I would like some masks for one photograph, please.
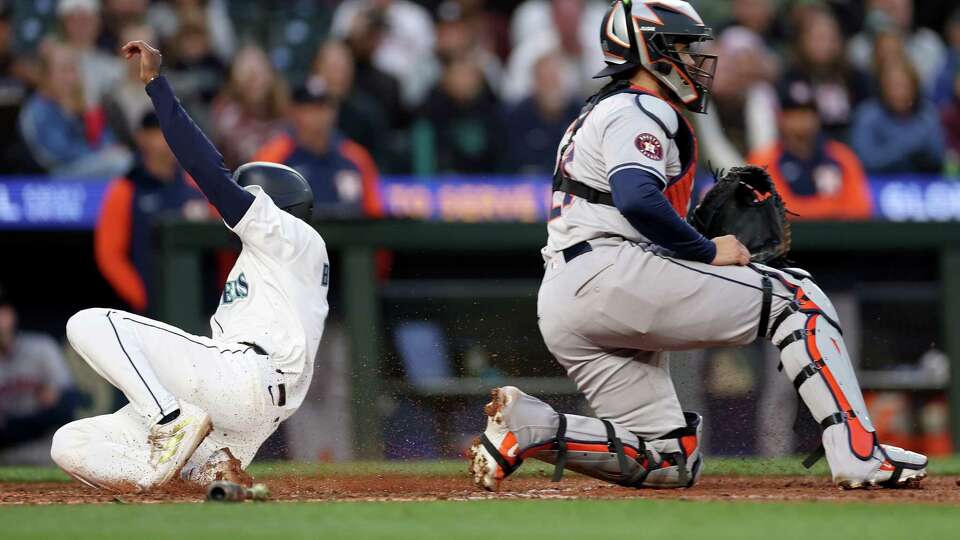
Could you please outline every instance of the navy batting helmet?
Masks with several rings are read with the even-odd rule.
[[[702,43],[713,39],[712,29],[706,26],[698,13],[688,2],[680,0],[615,0],[607,11],[600,30],[601,46],[608,66],[594,77],[624,76],[640,65],[656,77],[690,111],[705,113],[716,65],[716,56],[700,52]],[[633,21],[631,25],[625,24],[628,17]]]
[[[265,162],[250,162],[241,166],[234,172],[233,177],[237,184],[243,187],[254,185],[260,186],[270,197],[277,206],[294,216],[307,222],[311,221],[314,201],[312,190],[309,184],[303,176],[295,170],[287,166],[275,163]]]

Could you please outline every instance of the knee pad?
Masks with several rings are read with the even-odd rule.
[[[871,459],[876,442],[875,430],[869,417],[852,364],[844,343],[837,313],[829,299],[807,274],[799,275],[791,273],[775,272],[769,275],[778,279],[793,295],[793,300],[773,321],[769,333],[771,340],[781,351],[781,368],[789,378],[814,417],[824,429],[840,424],[845,424],[850,452],[862,461]],[[822,455],[822,447],[804,464],[810,466]]]

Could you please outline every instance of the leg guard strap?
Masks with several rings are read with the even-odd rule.
[[[511,474],[522,464],[523,460],[521,456],[518,456],[515,463],[511,464],[507,459],[502,456],[499,450],[489,439],[484,433],[480,438],[481,443],[488,452],[502,469],[505,477]]]
[[[820,359],[804,367],[793,380],[793,387],[799,392],[801,386],[811,377],[817,374],[825,365],[824,361]]]
[[[792,301],[774,320],[766,337],[773,337],[780,325],[792,314],[799,310],[799,305],[796,301]]]
[[[566,437],[566,431],[567,421],[564,414],[558,412],[558,429],[556,435],[556,439],[555,443],[557,452],[555,460],[555,468],[552,480],[554,482],[559,482],[562,478],[565,465],[567,460],[568,452]]]
[[[758,330],[758,338],[767,336],[767,328],[769,321],[772,299],[772,280],[768,275],[763,274],[761,279],[762,293],[762,299]]]
[[[621,475],[625,477],[629,474],[630,470],[622,441],[616,435],[614,426],[609,420],[601,419],[606,430],[608,441],[608,446],[612,451],[616,453]],[[643,444],[642,438],[639,443]]]
[[[815,329],[799,329],[788,335],[776,345],[780,351],[783,351],[785,348],[793,343],[804,340],[806,338],[815,334]]]
[[[820,427],[824,430],[831,426],[843,423],[847,423],[849,419],[856,418],[856,413],[852,410],[835,413],[823,419],[820,423]],[[802,464],[805,468],[809,469],[821,459],[825,456],[825,449],[822,442],[814,451],[803,460]],[[817,363],[809,365],[795,380],[794,385],[798,390],[801,383],[822,368],[822,361],[820,361],[820,366],[815,369],[808,375],[801,380],[801,376],[812,366]],[[800,381],[799,385],[797,381]]]

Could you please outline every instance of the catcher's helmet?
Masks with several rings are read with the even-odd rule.
[[[309,222],[311,220],[314,201],[312,190],[309,184],[303,176],[295,170],[287,166],[275,163],[265,162],[250,162],[239,167],[233,174],[233,179],[242,187],[254,185],[260,186],[271,198],[276,205],[299,219]]]
[[[640,65],[661,82],[689,110],[700,113],[705,112],[716,65],[716,56],[700,52],[702,43],[713,39],[712,29],[705,26],[699,14],[688,2],[680,0],[614,0],[604,16],[600,31],[601,46],[608,66],[594,77],[624,76]],[[688,45],[684,51],[677,50],[678,44]],[[633,24],[628,26],[625,21],[632,18]]]

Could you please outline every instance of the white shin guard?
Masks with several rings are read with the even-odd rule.
[[[878,443],[850,358],[843,340],[836,311],[829,299],[809,277],[802,274],[772,272],[767,274],[780,280],[794,295],[793,301],[773,322],[770,329],[771,340],[781,351],[781,365],[816,420],[824,430],[823,449],[835,479],[868,474],[879,466],[879,461],[875,455]],[[817,452],[804,464],[810,466],[820,457]]]

